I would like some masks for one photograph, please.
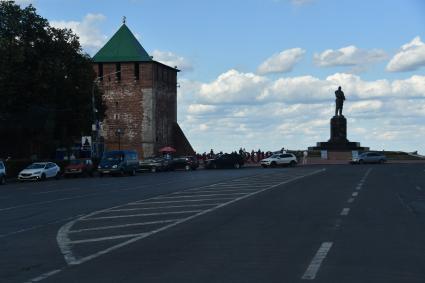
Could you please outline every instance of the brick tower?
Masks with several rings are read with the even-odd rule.
[[[176,147],[179,154],[194,154],[193,150],[177,123],[177,74],[179,70],[175,67],[171,67],[153,60],[141,45],[124,22],[119,29],[112,37],[97,53],[93,58],[93,66],[97,76],[97,81],[103,93],[103,100],[107,107],[105,120],[101,123],[100,135],[104,138],[105,150],[124,149],[133,149],[138,151],[140,157],[147,157],[157,155],[159,147],[170,146]]]

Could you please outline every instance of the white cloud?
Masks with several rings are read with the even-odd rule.
[[[196,104],[190,104],[187,111],[190,114],[201,114],[212,113],[216,111],[216,106],[212,105]]]
[[[308,4],[313,2],[313,0],[291,0],[291,3],[294,5],[300,6]]]
[[[328,49],[319,54],[318,53],[314,54],[313,60],[317,66],[322,67],[349,66],[355,67],[354,71],[363,70],[366,66],[376,62],[384,60],[387,58],[387,54],[383,50],[377,49],[367,50],[361,49],[353,45],[349,45],[351,46],[344,47],[337,50]]]
[[[154,50],[152,53],[153,59],[171,67],[173,67],[177,66],[177,68],[183,71],[189,71],[193,69],[193,67],[191,63],[185,58],[181,56],[174,54],[173,52],[167,51]]]
[[[229,70],[208,83],[196,82],[184,80],[179,91],[179,122],[196,150],[200,152],[214,150],[232,151],[244,147],[248,150],[260,148],[264,150],[276,150],[282,147],[294,149],[304,149],[320,141],[329,140],[329,120],[334,114],[334,92],[338,85],[342,86],[347,98],[343,113],[348,119],[348,138],[352,141],[357,141],[374,149],[417,150],[425,152],[422,141],[425,132],[425,114],[425,76],[414,76],[401,80],[364,80],[359,76],[351,74],[337,73],[322,79],[313,76],[283,77],[273,80],[255,74]]]
[[[259,74],[278,73],[283,73],[290,72],[298,62],[302,59],[304,54],[305,54],[305,50],[298,48],[291,49],[285,50],[273,55],[267,59],[259,66],[257,70]]]
[[[250,73],[242,73],[232,69],[222,74],[214,81],[210,83],[205,83],[201,85],[199,92],[200,100],[211,103],[255,103],[255,99],[260,91],[262,91],[268,82],[267,78]]]
[[[390,61],[387,66],[386,70],[392,72],[396,72],[413,71],[418,69],[421,67],[425,66],[425,43],[421,41],[420,37],[418,35],[410,42],[402,46],[400,51],[396,54],[394,56]]]
[[[66,28],[70,29],[79,36],[80,42],[83,48],[90,53],[98,50],[105,44],[107,37],[103,35],[100,29],[101,23],[105,21],[106,17],[101,14],[93,14],[89,13],[80,21],[50,21],[50,25],[57,28]]]

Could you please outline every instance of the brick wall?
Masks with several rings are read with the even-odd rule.
[[[103,63],[103,79],[98,83],[103,91],[103,98],[107,107],[105,120],[103,121],[101,134],[104,138],[106,150],[118,149],[119,143],[121,149],[134,149],[138,151],[140,157],[146,157],[155,155],[160,147],[168,145],[173,146],[173,126],[177,121],[177,70],[155,62],[139,62],[139,80],[135,76],[137,67],[134,62],[120,64],[120,75],[112,74],[117,71],[117,63]],[[99,65],[94,63],[93,68],[99,77]],[[121,128],[122,134],[118,136],[117,130]]]

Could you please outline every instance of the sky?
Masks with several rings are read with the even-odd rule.
[[[201,153],[211,149],[230,152],[242,147],[249,151],[253,150],[303,149],[329,139],[329,120],[334,115],[335,101],[334,91],[341,85],[346,97],[343,114],[347,118],[348,138],[374,150],[393,150],[425,152],[425,0],[230,0],[178,0],[22,0],[17,2],[22,6],[33,4],[40,15],[48,19],[52,26],[71,28],[79,37],[85,52],[93,56],[120,27],[124,15],[127,24],[153,59],[183,70],[179,73],[178,104],[178,122],[196,151]]]

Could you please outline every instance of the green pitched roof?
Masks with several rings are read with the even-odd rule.
[[[120,28],[104,46],[97,52],[93,58],[93,61],[98,63],[101,62],[115,62],[148,61],[152,61],[151,57],[148,54],[133,34],[124,23]]]

